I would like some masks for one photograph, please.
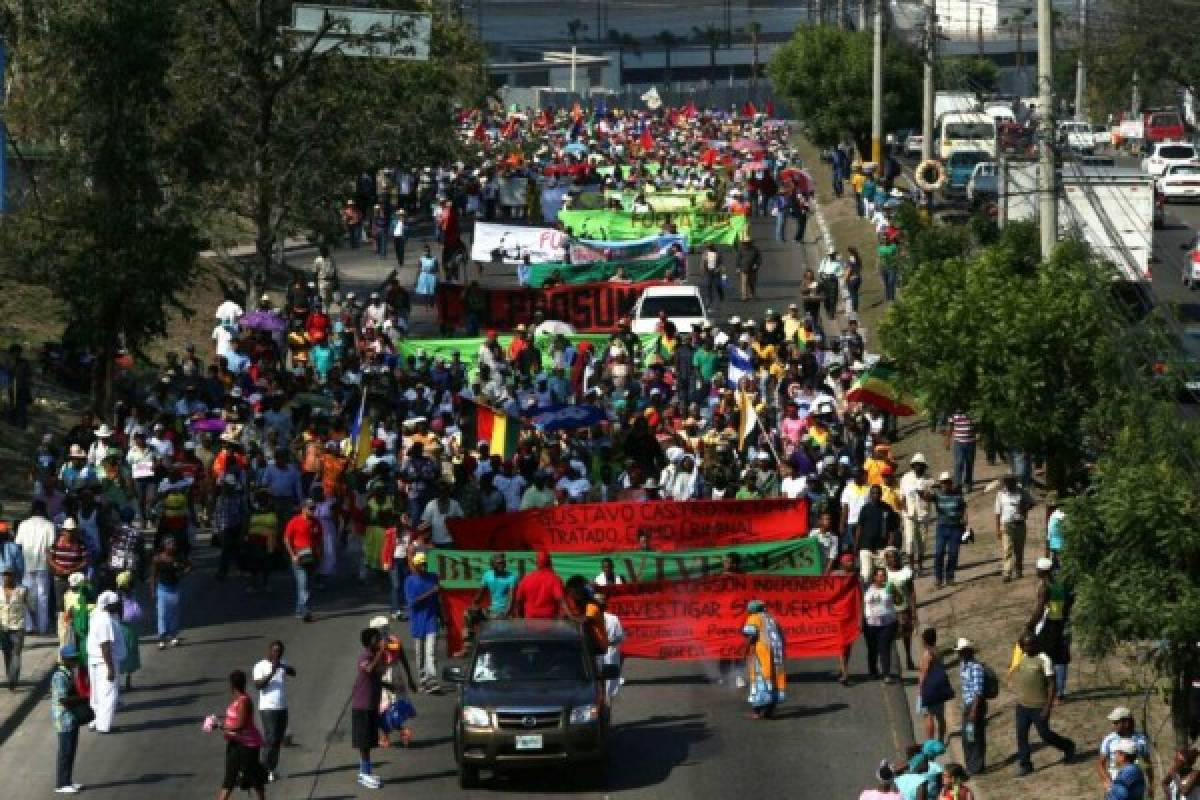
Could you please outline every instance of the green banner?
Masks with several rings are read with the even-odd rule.
[[[666,552],[638,551],[606,553],[557,553],[552,556],[554,571],[565,580],[574,575],[580,575],[591,581],[601,572],[601,559],[612,558],[615,573],[628,582],[688,579],[722,573],[724,555],[736,552],[744,572],[789,576],[818,576],[823,573],[822,554],[818,539],[806,537],[787,541],[729,547]],[[428,552],[430,569],[438,574],[443,589],[469,589],[480,587],[483,573],[489,569],[493,551],[435,550]],[[519,577],[535,570],[537,553],[530,551],[506,551],[507,568]]]
[[[642,165],[646,174],[655,175],[661,170],[661,165],[657,162],[648,162]],[[596,167],[596,173],[603,176],[609,176],[614,174],[615,170],[615,165],[602,165]],[[634,167],[631,165],[621,165],[623,179],[627,178],[631,173]]]
[[[559,220],[576,238],[621,241],[642,238],[661,233],[665,224],[669,222],[677,226],[678,232],[687,236],[692,246],[712,243],[728,245],[743,239],[747,226],[746,217],[722,212],[688,211],[675,213],[669,212],[652,212],[643,214],[621,211],[595,210],[564,210],[559,212]]]
[[[626,278],[633,282],[638,282],[662,279],[666,277],[672,268],[674,260],[670,255],[653,259],[618,261],[600,261],[583,264],[551,263],[533,264],[528,281],[531,287],[540,288],[556,271],[566,284],[576,284],[605,281],[614,276],[619,268],[624,268]]]
[[[649,191],[642,193],[647,204],[656,212],[679,212],[704,209],[707,199],[707,192],[701,190],[691,191],[670,190],[668,191]],[[609,190],[604,193],[605,200],[614,199],[621,201],[623,211],[632,212],[634,203],[640,192],[629,190]],[[590,205],[585,208],[597,208]]]
[[[454,351],[459,352],[461,361],[467,365],[469,374],[473,374],[477,368],[480,348],[485,341],[484,337],[453,337],[430,339],[406,339],[397,344],[398,353],[402,358],[424,356],[431,359],[444,358],[449,361]],[[599,351],[606,347],[613,337],[611,333],[573,334],[566,337],[573,345],[587,340]],[[549,353],[555,337],[547,335],[535,337],[535,346],[543,353],[543,362],[549,370]],[[657,334],[641,334],[643,354],[653,352]],[[501,334],[496,338],[506,353],[513,338],[513,334]]]

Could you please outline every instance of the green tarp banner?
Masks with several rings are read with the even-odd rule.
[[[466,364],[470,373],[474,373],[477,368],[479,349],[486,340],[482,337],[452,337],[452,338],[408,339],[397,344],[398,353],[402,358],[415,357],[422,353],[429,358],[444,358],[449,362],[453,352],[458,351],[462,362]],[[598,351],[605,348],[611,340],[613,334],[601,333],[599,334],[573,334],[566,337],[573,345],[583,341],[591,342]],[[554,336],[537,336],[534,344],[543,354],[543,363],[550,367],[548,356]],[[657,334],[644,334],[639,337],[642,342],[643,353],[652,353]],[[513,338],[513,334],[502,334],[497,337],[501,346],[506,352]]]
[[[720,212],[687,211],[683,212],[654,212],[643,214],[621,211],[593,210],[565,210],[559,212],[559,220],[576,238],[618,241],[642,238],[662,232],[664,225],[669,222],[674,223],[680,233],[687,236],[691,247],[711,243],[729,245],[744,238],[747,222],[744,216]]]
[[[554,553],[551,558],[555,572],[565,580],[574,575],[581,575],[591,582],[601,571],[601,559],[612,558],[615,573],[628,582],[640,582],[696,578],[721,574],[724,556],[729,552],[738,553],[744,572],[789,576],[820,576],[823,572],[822,555],[818,540],[806,537],[794,540],[728,547],[665,552],[639,551],[604,553]],[[430,569],[438,574],[442,589],[470,589],[479,587],[483,573],[489,569],[493,551],[435,550],[428,552]],[[506,551],[507,568],[519,577],[535,570],[537,553],[530,551]]]
[[[566,284],[578,284],[605,281],[615,275],[618,267],[623,267],[627,278],[634,283],[661,279],[665,278],[672,268],[674,259],[668,256],[648,260],[598,261],[584,264],[544,263],[531,265],[529,285],[534,288],[540,288],[557,271]]]
[[[678,212],[702,209],[707,199],[707,192],[701,190],[697,191],[677,191],[645,192],[644,196],[647,204],[656,212]],[[604,193],[605,200],[616,199],[621,202],[623,210],[632,212],[634,202],[639,193],[628,190],[621,191],[609,190]],[[588,205],[583,208],[595,208],[604,206]]]

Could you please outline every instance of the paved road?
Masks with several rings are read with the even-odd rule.
[[[273,798],[352,798],[366,794],[355,782],[357,758],[349,746],[348,702],[360,629],[379,608],[385,594],[382,583],[363,588],[344,580],[315,597],[316,622],[309,626],[291,619],[291,577],[278,576],[269,595],[245,596],[238,587],[212,581],[212,553],[203,553],[198,568],[185,584],[184,646],[162,652],[143,643],[143,667],[118,719],[119,733],[105,736],[83,733],[75,779],[88,785],[87,798],[211,798],[223,772],[222,740],[199,732],[204,715],[221,711],[227,702],[226,676],[233,667],[248,670],[275,637],[288,643],[287,659],[300,671],[291,688],[293,746],[285,750],[280,764],[286,777],[269,789]],[[858,796],[881,757],[894,756],[910,738],[911,724],[900,687],[864,682],[845,689],[831,680],[833,662],[821,660],[790,663],[788,699],[775,722],[748,721],[743,692],[716,687],[705,664],[632,661],[614,713],[615,736],[604,786],[582,786],[563,772],[522,775],[488,782],[486,790],[517,796],[549,797],[566,795],[677,798],[728,798],[750,793],[770,797],[844,798]],[[415,702],[420,715],[412,723],[415,739],[410,750],[376,751],[378,771],[387,781],[387,792],[418,798],[460,797],[450,743],[452,698],[421,695]],[[50,796],[55,744],[44,699],[0,750],[0,770],[9,798]],[[763,299],[752,305],[729,300],[717,311],[724,315],[784,306],[794,293],[804,258],[796,244],[764,243]],[[347,282],[367,285],[387,273],[373,258],[342,256]],[[865,673],[860,645],[853,672]]]

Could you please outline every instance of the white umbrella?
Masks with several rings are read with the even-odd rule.
[[[535,329],[535,335],[555,335],[559,334],[572,335],[576,332],[572,325],[563,321],[555,320],[546,320],[539,324]]]
[[[226,300],[216,309],[215,318],[219,320],[235,320],[243,315],[244,311],[236,302]]]

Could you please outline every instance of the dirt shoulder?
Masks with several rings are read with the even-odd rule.
[[[1105,717],[1114,706],[1123,705],[1133,709],[1140,730],[1147,729],[1155,751],[1156,784],[1169,764],[1173,747],[1168,708],[1157,693],[1145,690],[1154,680],[1131,653],[1096,660],[1075,649],[1072,653],[1066,701],[1052,712],[1051,727],[1076,742],[1078,750],[1074,764],[1063,765],[1058,751],[1042,745],[1032,730],[1034,774],[1017,779],[1013,694],[1008,690],[1006,673],[1016,639],[1034,610],[1036,590],[1034,562],[1045,548],[1044,490],[1034,492],[1040,504],[1030,515],[1023,579],[1004,584],[1000,574],[1000,552],[993,515],[996,484],[1008,471],[1006,463],[988,464],[981,449],[975,465],[976,490],[968,497],[969,520],[976,540],[962,546],[956,586],[936,590],[930,570],[932,542],[926,544],[926,576],[917,580],[918,628],[935,627],[957,691],[957,662],[951,647],[960,635],[975,641],[980,659],[993,666],[1001,677],[1002,690],[989,709],[987,771],[971,780],[981,798],[1052,797],[1056,800],[1094,800],[1104,793],[1096,769],[1099,743],[1112,727]],[[847,246],[857,246],[865,262],[859,317],[867,332],[867,350],[880,351],[876,333],[885,315],[881,279],[876,268],[874,232],[867,222],[857,217],[850,187],[842,199],[832,195],[830,166],[820,161],[818,148],[799,138],[796,147],[816,182],[818,200],[837,249],[844,254]],[[941,436],[930,431],[925,417],[902,419],[896,450],[900,475],[907,471],[909,458],[919,451],[927,457],[932,474],[952,469],[952,457]],[[958,699],[954,701],[950,722],[951,749],[945,761],[960,760]],[[915,684],[915,673],[905,673],[906,683]]]

